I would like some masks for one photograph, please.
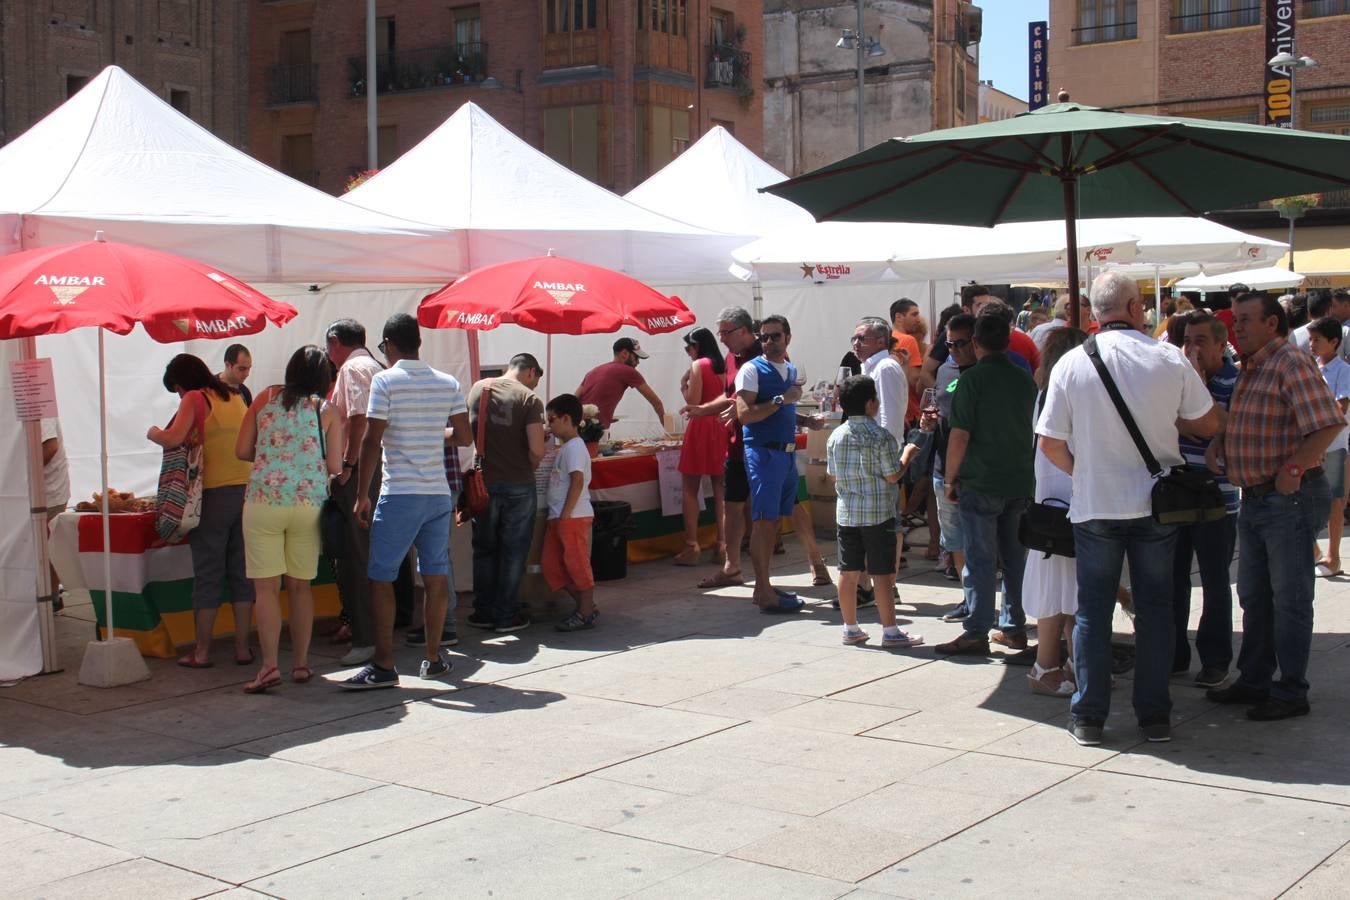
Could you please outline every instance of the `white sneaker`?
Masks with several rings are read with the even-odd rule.
[[[353,646],[347,654],[342,657],[339,661],[343,666],[351,666],[363,664],[370,661],[373,657],[374,653],[374,646],[361,647]]]

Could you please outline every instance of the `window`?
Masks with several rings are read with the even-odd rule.
[[[963,116],[966,108],[965,98],[966,90],[966,75],[964,62],[958,57],[954,62],[955,71],[954,76],[954,95],[956,111]]]
[[[396,125],[382,125],[377,127],[377,167],[382,169],[393,163],[399,157],[398,146],[398,134]]]
[[[581,175],[597,183],[601,182],[600,137],[600,107],[594,104],[544,110],[544,150],[549,156]]]
[[[1350,14],[1350,0],[1305,0],[1303,15],[1308,18]]]
[[[169,96],[170,105],[176,110],[186,116],[191,117],[191,95],[188,90],[170,89]]]
[[[471,6],[456,7],[451,9],[451,17],[455,43],[461,45],[481,43],[481,19],[480,6],[475,4]]]
[[[1185,117],[1241,124],[1261,125],[1261,111],[1259,107],[1245,107],[1233,109],[1192,111],[1179,113]]]
[[[545,29],[547,33],[561,33],[594,29],[597,27],[597,18],[598,0],[543,0]]]
[[[396,32],[394,16],[378,17],[375,22],[376,30],[376,58],[392,56],[395,51],[395,40]]]
[[[1137,37],[1137,0],[1078,0],[1078,27],[1074,29],[1077,44],[1087,44],[1132,39]]]
[[[723,45],[730,44],[733,33],[731,22],[731,14],[723,10],[714,9],[710,10],[710,29],[712,42],[717,45]]]
[[[280,170],[294,179],[313,185],[317,174],[314,167],[313,134],[297,134],[282,136]]]
[[[1260,20],[1261,6],[1258,0],[1179,0],[1174,8],[1178,11],[1172,16],[1174,33],[1188,33],[1256,25]]]
[[[688,0],[637,0],[637,27],[641,30],[649,30],[679,37],[687,37],[687,28]]]
[[[84,75],[72,75],[66,75],[65,82],[66,98],[71,97],[85,86],[90,79],[90,76]]]
[[[279,53],[279,63],[284,66],[293,67],[308,67],[312,61],[312,49],[311,32],[308,28],[302,30],[288,31],[281,34]]]
[[[1350,135],[1350,102],[1340,101],[1309,106],[1308,111],[1307,127],[1314,130],[1345,135]]]

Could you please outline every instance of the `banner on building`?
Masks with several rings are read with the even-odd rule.
[[[1028,28],[1029,48],[1029,65],[1028,106],[1029,110],[1035,110],[1047,105],[1048,85],[1047,75],[1048,69],[1048,27],[1045,21],[1029,22]]]
[[[1292,117],[1293,97],[1293,70],[1287,67],[1271,68],[1266,62],[1281,52],[1293,54],[1295,43],[1295,0],[1265,0],[1265,39],[1261,61],[1265,76],[1264,80],[1265,90],[1264,100],[1265,124],[1283,128],[1294,128],[1295,124]]]

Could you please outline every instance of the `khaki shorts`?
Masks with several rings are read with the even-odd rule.
[[[243,527],[247,576],[252,579],[273,578],[284,574],[297,579],[308,581],[316,577],[320,552],[319,506],[276,506],[258,503],[246,502],[243,509]]]

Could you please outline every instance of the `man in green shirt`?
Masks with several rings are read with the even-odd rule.
[[[995,604],[996,576],[1001,558],[1003,577],[1003,609],[993,641],[1019,651],[1027,647],[1021,589],[1026,554],[1017,537],[1018,519],[1028,499],[1034,496],[1033,410],[1037,389],[1027,372],[1007,357],[1010,323],[996,315],[979,315],[973,334],[977,365],[962,374],[953,397],[945,475],[946,498],[958,504],[958,515],[962,526],[973,605],[962,636],[934,648],[940,655],[988,654]]]

